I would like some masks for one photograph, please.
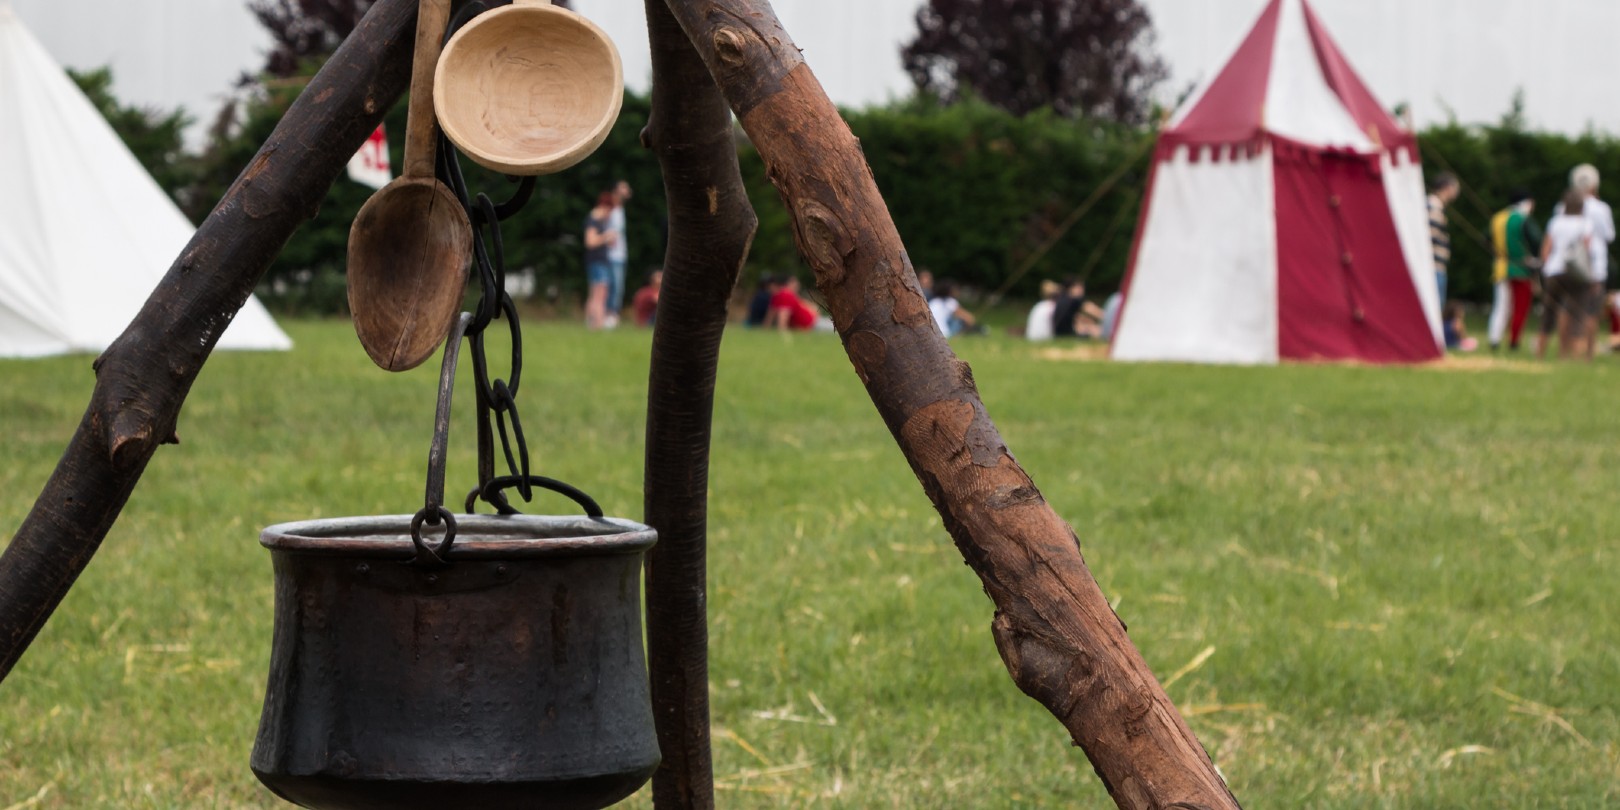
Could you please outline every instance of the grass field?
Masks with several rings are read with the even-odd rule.
[[[1620,360],[1587,366],[1473,359],[1431,368],[1289,367],[1255,369],[1109,365],[996,337],[958,343],[1014,453],[1081,538],[1088,561],[1149,662],[1247,807],[1599,807],[1620,805],[1620,620],[1615,609],[1620,527],[1614,502],[1620,467]],[[716,771],[722,807],[1014,808],[1111,806],[1087,763],[1056,722],[1010,683],[990,640],[991,605],[949,541],[832,337],[735,332],[727,336],[718,396],[711,518],[711,622]],[[181,446],[162,449],[96,560],[0,691],[0,809],[279,807],[246,767],[260,709],[270,637],[272,575],[256,533],[268,523],[322,516],[409,512],[418,507],[433,406],[434,370],[390,376],[371,367],[345,322],[289,323],[298,348],[290,354],[219,354],[205,370],[180,419]],[[612,513],[639,518],[647,333],[587,334],[571,324],[532,324],[521,403],[541,471],[584,486]],[[92,384],[88,357],[0,362],[0,539],[20,523],[80,416]],[[463,385],[452,441],[452,491],[472,478],[470,389]]]

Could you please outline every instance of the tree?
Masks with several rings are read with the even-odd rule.
[[[1149,90],[1169,75],[1163,62],[1150,50],[1153,39],[1150,16],[1135,0],[930,0],[917,12],[918,37],[902,49],[903,64],[920,92],[950,103],[968,91],[1019,116],[1047,106],[1065,117],[1097,117],[1129,124],[1144,124],[1150,116]]]
[[[191,120],[183,109],[168,111],[122,105],[112,93],[113,77],[110,69],[106,66],[83,72],[68,69],[67,74],[98,110],[145,169],[172,198],[194,179],[194,167],[184,154],[183,132]]]
[[[287,77],[307,72],[300,69],[300,64],[309,58],[324,61],[349,34],[376,0],[251,0],[248,7],[273,38],[274,45],[267,55],[263,72],[275,77]],[[569,0],[555,0],[554,5],[569,9]]]
[[[248,4],[250,10],[272,37],[273,45],[267,55],[263,72],[275,77],[287,77],[299,74],[301,63],[313,57],[324,61],[352,31],[372,4],[374,0],[253,0]]]

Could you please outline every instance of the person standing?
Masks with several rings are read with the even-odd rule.
[[[604,191],[598,197],[595,205],[587,215],[584,231],[585,256],[588,290],[585,305],[585,321],[587,329],[596,330],[606,327],[606,305],[612,281],[610,249],[618,239],[618,233],[612,229],[612,213],[615,203],[613,192]]]
[[[1447,283],[1449,262],[1451,257],[1451,245],[1448,221],[1445,210],[1460,194],[1460,183],[1457,177],[1449,172],[1440,172],[1434,179],[1428,201],[1428,212],[1433,260],[1440,305],[1443,307],[1447,298]]]
[[[605,303],[606,312],[604,326],[611,329],[618,325],[625,289],[625,274],[629,255],[624,205],[632,196],[631,188],[627,181],[619,180],[611,190],[615,203],[611,213],[611,228],[618,238],[609,246],[608,257],[611,274],[610,285]]]
[[[1510,198],[1510,204],[1495,215],[1490,223],[1495,258],[1493,269],[1494,294],[1487,335],[1491,351],[1498,350],[1506,332],[1511,350],[1519,349],[1523,327],[1528,317],[1532,302],[1534,273],[1539,267],[1539,237],[1532,218],[1534,202],[1526,190],[1515,190]]]
[[[1597,196],[1600,182],[1600,172],[1590,164],[1582,164],[1572,170],[1570,176],[1571,186],[1582,196],[1584,217],[1592,226],[1590,275],[1593,289],[1586,299],[1590,312],[1582,313],[1587,332],[1583,335],[1589,360],[1595,351],[1597,324],[1603,303],[1607,277],[1609,246],[1616,239],[1616,228],[1611,207]]]
[[[1586,334],[1586,322],[1595,312],[1589,301],[1594,291],[1590,278],[1594,237],[1594,227],[1584,214],[1585,199],[1580,191],[1571,188],[1548,225],[1542,248],[1544,295],[1542,322],[1536,345],[1537,359],[1545,357],[1548,336],[1556,329],[1559,336],[1559,357],[1566,359],[1586,352],[1580,343]]]

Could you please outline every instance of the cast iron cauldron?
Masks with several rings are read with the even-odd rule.
[[[261,543],[272,551],[275,576],[275,627],[266,699],[250,765],[262,782],[283,799],[321,810],[395,810],[399,808],[602,808],[643,786],[659,762],[642,647],[639,589],[643,553],[656,541],[653,529],[627,520],[528,516],[460,516],[454,543],[441,567],[418,564],[409,515],[318,520],[277,525],[263,531]]]

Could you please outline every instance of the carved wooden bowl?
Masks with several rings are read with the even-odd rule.
[[[446,135],[468,156],[487,168],[513,175],[541,175],[561,171],[583,160],[604,141],[621,109],[623,90],[622,64],[616,48],[602,30],[582,16],[553,6],[546,0],[517,0],[513,4],[481,14],[456,33],[446,45],[438,63],[433,91],[437,117]]]

